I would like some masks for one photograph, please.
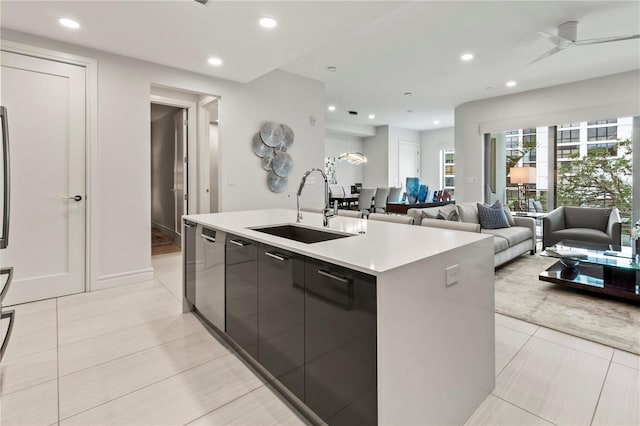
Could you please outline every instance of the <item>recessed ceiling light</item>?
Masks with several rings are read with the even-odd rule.
[[[329,66],[328,68],[327,66],[327,70],[330,72],[335,72],[337,71],[337,67],[333,66]]]
[[[329,111],[335,111],[336,109],[337,108],[333,105],[329,105],[328,108]]]
[[[269,29],[275,28],[277,26],[277,22],[274,18],[264,17],[259,20],[260,25],[264,28]]]
[[[517,85],[517,82],[515,81],[508,81],[506,84],[507,87],[513,87]]]
[[[73,20],[66,18],[60,18],[59,21],[60,25],[72,29],[78,29],[80,26],[81,25],[77,22]]]
[[[208,63],[211,65],[215,66],[219,66],[223,63],[222,59],[216,57],[212,57],[208,59]]]
[[[375,119],[375,115],[373,114],[371,114],[367,117],[370,119]]]
[[[412,93],[410,92],[406,92],[405,91],[404,96],[409,97],[413,96],[412,95]]]
[[[466,54],[462,54],[460,58],[464,61],[469,61],[473,59],[474,57],[474,55],[470,53],[464,53]]]
[[[436,120],[432,122],[434,123],[432,124],[437,125],[441,123],[437,120]]]

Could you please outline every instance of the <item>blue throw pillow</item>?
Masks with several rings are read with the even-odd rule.
[[[501,204],[497,200],[493,205],[489,206],[481,203],[477,203],[478,211],[478,218],[482,228],[491,229],[507,228],[510,226]]]

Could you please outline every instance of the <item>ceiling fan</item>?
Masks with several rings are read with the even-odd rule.
[[[558,36],[555,36],[541,31],[537,32],[556,46],[545,53],[528,64],[528,65],[532,64],[566,49],[573,47],[627,40],[640,38],[640,34],[628,35],[612,37],[608,37],[593,39],[577,40],[577,31],[578,21],[570,21],[560,24],[557,29]]]

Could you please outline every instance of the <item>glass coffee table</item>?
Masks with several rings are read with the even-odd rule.
[[[540,253],[544,256],[557,257],[559,261],[538,275],[540,280],[551,282],[592,292],[604,294],[635,301],[640,302],[640,265],[637,258],[633,257],[631,247],[614,246],[605,244],[592,243],[564,240]]]

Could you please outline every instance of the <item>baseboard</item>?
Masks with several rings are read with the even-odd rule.
[[[153,268],[149,268],[140,270],[108,275],[98,277],[96,284],[91,290],[91,291],[117,287],[140,282],[149,281],[154,278],[154,272]]]

